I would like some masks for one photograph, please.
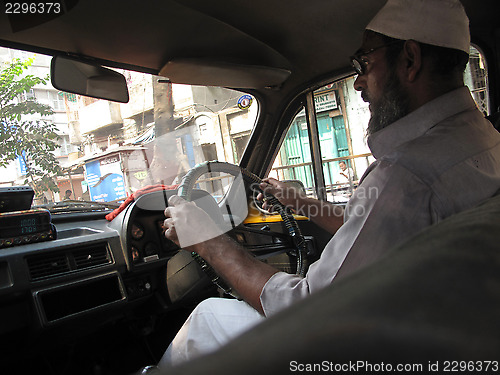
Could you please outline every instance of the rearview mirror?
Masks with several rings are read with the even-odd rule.
[[[51,67],[51,81],[53,86],[59,90],[71,93],[124,103],[128,102],[129,98],[127,86],[125,77],[121,74],[110,69],[97,65],[62,56],[56,56],[52,58]]]

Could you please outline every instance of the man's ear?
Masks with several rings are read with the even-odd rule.
[[[422,68],[422,58],[420,44],[412,40],[407,40],[403,47],[403,54],[402,52],[404,74],[409,82],[414,82]]]

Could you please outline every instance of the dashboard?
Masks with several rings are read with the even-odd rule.
[[[126,299],[125,284],[121,276],[126,266],[120,247],[119,234],[114,230],[109,228],[107,221],[97,215],[79,216],[79,221],[54,224],[57,229],[57,239],[38,243],[33,243],[0,249],[0,317],[12,324],[0,324],[0,334],[18,329],[30,327],[37,328],[50,326],[71,318],[78,314],[102,307],[110,307],[124,303]]]
[[[151,314],[164,313],[184,302],[204,298],[209,294],[217,295],[217,290],[195,263],[188,252],[180,251],[178,246],[164,237],[162,226],[167,199],[176,191],[165,191],[146,194],[130,204],[110,222],[104,218],[106,212],[75,213],[63,215],[52,215],[52,224],[57,234],[57,238],[35,243],[27,243],[0,249],[0,320],[9,324],[0,324],[1,348],[10,350],[14,341],[26,342],[27,338],[41,337],[50,332],[71,336],[75,334],[77,327],[85,332],[85,327],[94,327],[96,321],[102,323],[126,318],[130,312],[147,305]],[[288,272],[294,272],[294,249],[282,222],[276,221],[240,225],[229,233],[232,238],[262,260]],[[226,220],[214,198],[202,190],[193,190],[193,200],[210,215],[214,221]],[[310,258],[317,258],[317,238],[306,236]],[[300,224],[306,226],[311,224],[306,221]]]

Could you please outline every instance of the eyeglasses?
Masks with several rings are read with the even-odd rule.
[[[366,58],[367,55],[372,53],[382,48],[387,47],[394,44],[405,42],[401,40],[396,40],[380,46],[364,51],[357,53],[350,57],[351,64],[354,69],[358,75],[364,75],[366,72],[366,67],[369,62]]]

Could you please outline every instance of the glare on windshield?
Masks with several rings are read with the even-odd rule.
[[[171,84],[165,78],[136,72],[118,70],[125,76],[131,101],[124,104],[95,99],[59,91],[51,86],[49,76],[50,57],[11,49],[0,48],[0,88],[8,93],[0,102],[2,152],[0,162],[0,186],[31,186],[35,192],[35,205],[74,201],[120,202],[140,190],[153,185],[162,185],[174,189],[187,171],[203,161],[216,160],[239,164],[257,117],[258,106],[254,97],[243,92],[222,88]],[[224,176],[212,175],[203,177],[200,184],[211,193],[221,196],[229,182]]]

